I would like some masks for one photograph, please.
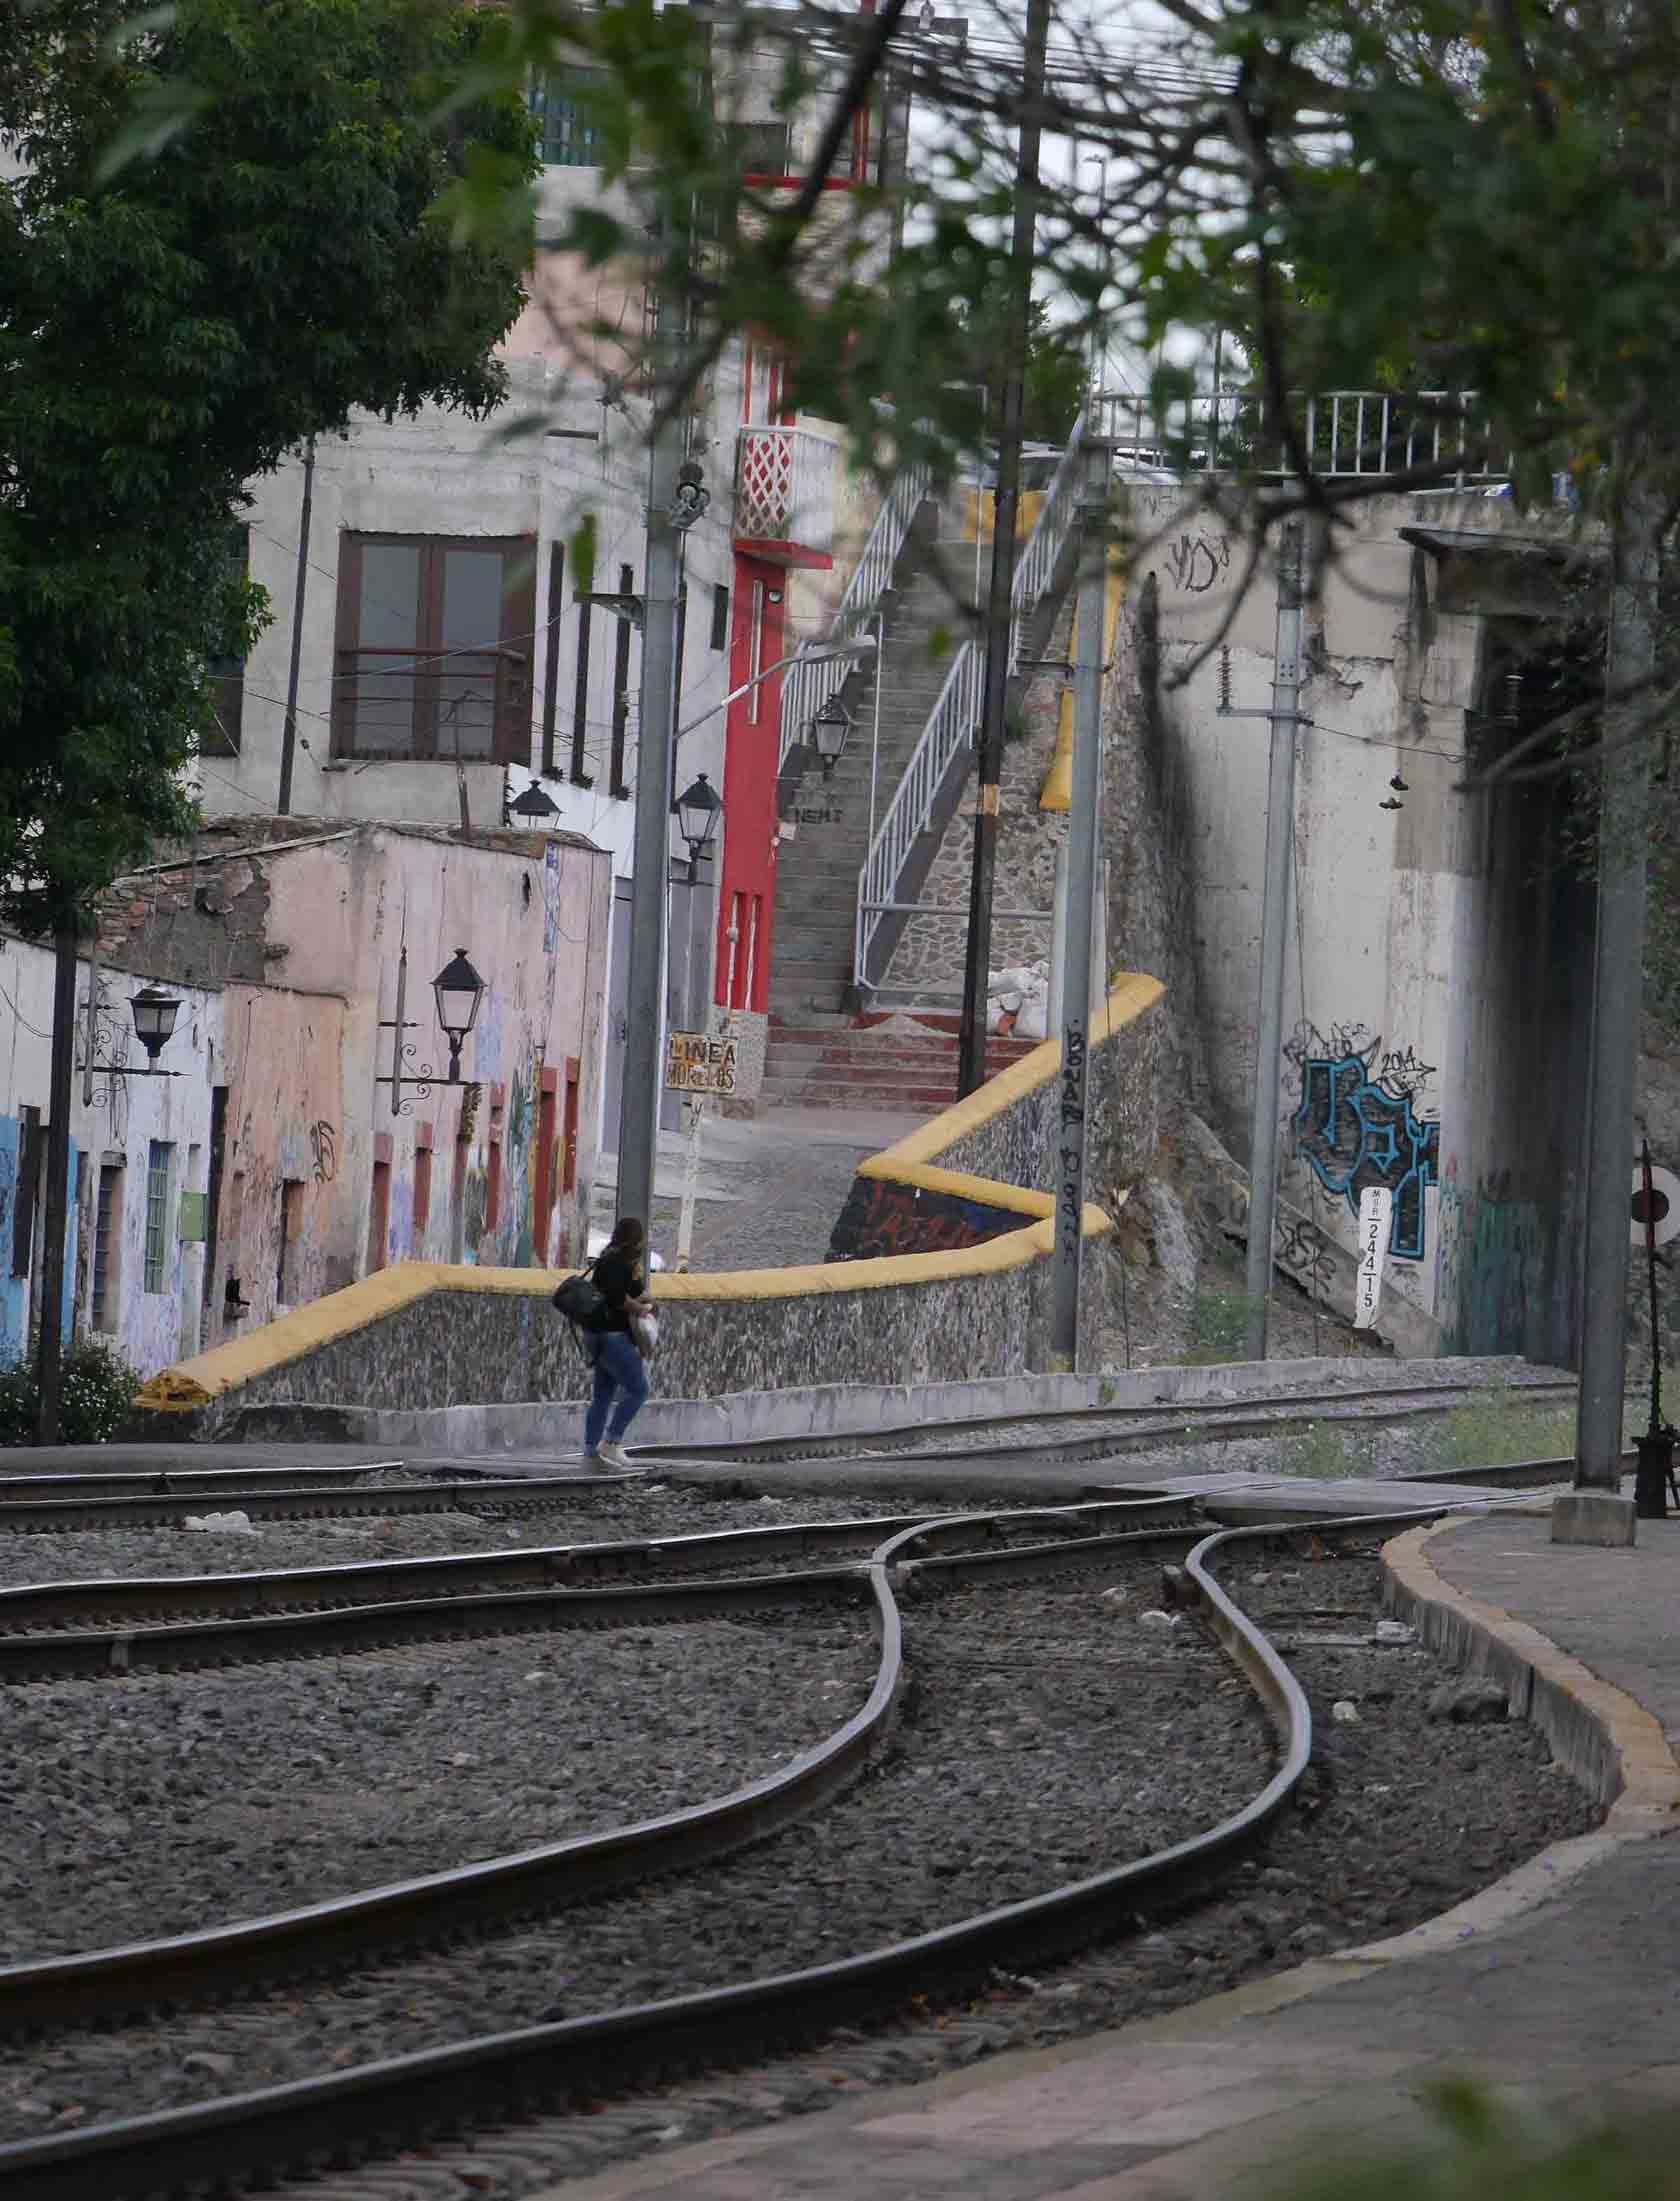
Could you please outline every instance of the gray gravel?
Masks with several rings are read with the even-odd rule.
[[[1315,1712],[1315,1754],[1302,1804],[1283,1815],[1265,1855],[1239,1868],[1227,1892],[1171,1922],[1022,1979],[998,1976],[983,1995],[932,2015],[909,2015],[865,2034],[850,2030],[742,2073],[713,2072],[590,2109],[531,2118],[492,2138],[472,2135],[379,2163],[380,2201],[514,2201],[662,2148],[835,2107],[866,2087],[915,2083],[1012,2048],[1038,2048],[1183,2006],[1247,1980],[1420,1923],[1554,1841],[1585,1831],[1601,1816],[1526,1724],[1456,1725],[1427,1718],[1442,1671],[1421,1649],[1319,1649],[1293,1656]],[[1272,1558],[1235,1568],[1230,1585],[1245,1604],[1269,1602],[1278,1625],[1353,1632],[1379,1615],[1377,1569]],[[300,2201],[367,2201],[374,2186],[355,2171],[285,2186]],[[1336,1701],[1354,1702],[1357,1724],[1332,1719]]]
[[[714,1797],[821,1737],[864,1701],[878,1660],[866,1616],[826,1614],[762,1626],[715,1620],[183,1675],[136,1675],[120,1682],[42,1684],[0,1695],[0,1961],[19,1961],[223,1923],[579,1834]]]
[[[619,1490],[594,1491],[576,1504],[519,1517],[442,1514],[254,1523],[254,1533],[198,1532],[172,1528],[121,1528],[0,1537],[0,1588],[125,1576],[179,1576],[279,1570],[648,1537],[669,1537],[811,1520],[826,1521],[904,1510],[879,1497],[837,1496],[733,1497],[636,1481]]]
[[[351,2062],[797,1965],[924,1930],[1148,1851],[1214,1822],[1261,1785],[1271,1764],[1270,1738],[1245,1688],[1221,1689],[1225,1666],[1190,1628],[1162,1629],[1138,1618],[1157,1593],[1159,1565],[1132,1561],[1110,1571],[1117,1598],[1098,1583],[929,1592],[907,1620],[916,1689],[888,1760],[822,1814],[726,1862],[566,1912],[537,1930],[496,1937],[469,1951],[393,1964],[340,1985],[278,1993],[238,2007],[109,2031],[75,2033],[21,2050],[0,2090],[0,2132],[7,2136],[214,2095]]]

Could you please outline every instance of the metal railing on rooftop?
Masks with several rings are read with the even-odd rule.
[[[1510,477],[1510,454],[1496,451],[1490,423],[1478,407],[1476,391],[1345,391],[1290,394],[1289,421],[1299,450],[1320,477],[1345,478],[1401,474],[1424,466],[1440,468],[1444,487],[1501,483]],[[1258,392],[1224,390],[1189,396],[1159,411],[1146,395],[1106,392],[1098,400],[1098,430],[1121,468],[1149,472],[1245,472],[1271,478],[1295,474],[1298,465],[1282,427]]]

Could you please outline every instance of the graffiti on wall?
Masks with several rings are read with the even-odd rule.
[[[1299,1079],[1299,1103],[1293,1123],[1295,1150],[1332,1194],[1344,1197],[1356,1217],[1362,1192],[1373,1186],[1387,1187],[1394,1195],[1388,1250],[1393,1257],[1412,1261],[1424,1258],[1425,1188],[1438,1180],[1439,1123],[1417,1111],[1435,1071],[1409,1047],[1385,1049],[1381,1037],[1362,1024],[1332,1024],[1328,1035],[1304,1021],[1284,1049]]]
[[[326,1185],[336,1178],[336,1127],[323,1117],[310,1124],[309,1135],[313,1160],[313,1178],[318,1185]]]
[[[1168,566],[1179,589],[1188,593],[1207,593],[1230,570],[1231,544],[1228,534],[1202,531],[1186,531],[1179,536],[1166,553]]]
[[[951,1194],[923,1190],[861,1175],[854,1179],[849,1197],[832,1233],[827,1259],[832,1262],[948,1250],[972,1246],[1023,1226],[1021,1214]]]

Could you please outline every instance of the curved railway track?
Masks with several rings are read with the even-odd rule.
[[[1277,1738],[1271,1777],[1215,1826],[1154,1853],[897,1942],[777,1975],[537,2025],[240,2095],[0,2147],[0,2178],[40,2201],[101,2201],[259,2175],[368,2152],[460,2123],[481,2124],[612,2079],[720,2059],[925,1992],[945,1992],[996,1967],[1043,1962],[1214,1884],[1258,1844],[1299,1783],[1312,1745],[1307,1701],[1282,1658],[1217,1579],[1222,1558],[1260,1545],[1369,1538],[1451,1508],[1448,1500],[1408,1511],[1202,1535],[1185,1557],[1180,1594],[1250,1686]],[[0,2023],[36,2024],[246,1985],[263,1936],[315,1935],[313,1960],[345,1961],[400,1934],[399,1906],[425,1935],[532,1910],[553,1897],[555,1860],[564,1855],[571,1897],[712,1857],[807,1811],[846,1782],[884,1741],[905,1685],[899,1598],[932,1584],[1100,1570],[1122,1549],[1190,1542],[1183,1530],[1053,1536],[1027,1547],[1001,1550],[986,1532],[1001,1516],[980,1513],[895,1527],[860,1565],[757,1580],[668,1586],[666,1598],[848,1596],[869,1605],[881,1652],[868,1702],[825,1741],[776,1774],[708,1805],[559,1846],[532,1859],[502,1860],[237,1929],[0,1972]],[[1045,1530],[1066,1525],[1068,1509],[1040,1509]],[[592,1594],[638,1599],[641,1589]]]

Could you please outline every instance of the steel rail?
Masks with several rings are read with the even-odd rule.
[[[244,1619],[113,1635],[25,1637],[3,1647],[11,1674],[102,1674],[183,1663],[295,1654],[300,1640],[315,1650],[352,1652],[450,1636],[571,1625],[639,1624],[872,1594],[883,1651],[868,1725],[869,1706],[834,1737],[743,1792],[648,1822],[198,1933],[0,1968],[0,2036],[52,2023],[95,2019],[330,1963],[415,1938],[429,1938],[603,1891],[653,1871],[705,1860],[791,1820],[826,1800],[884,1742],[903,1667],[897,1610],[878,1567],[850,1567],[599,1590],[545,1590]],[[1037,1508],[952,1518],[928,1528],[929,1540],[940,1547],[1041,1523],[1087,1527],[1074,1549],[1126,1542],[1099,1534],[1103,1522],[1173,1511],[1159,1504]],[[923,1522],[894,1522],[892,1540],[923,1533]]]
[[[595,1492],[636,1487],[623,1476],[489,1478],[370,1488],[247,1487],[219,1492],[222,1507],[236,1506],[256,1520],[419,1515],[493,1507],[500,1513],[549,1510]],[[0,1503],[0,1535],[133,1526],[177,1526],[189,1515],[205,1511],[203,1499],[154,1491],[143,1496],[36,1498]]]
[[[1121,1450],[1136,1424],[1138,1441],[1150,1442],[1176,1428],[1229,1419],[1228,1435],[1287,1433],[1298,1421],[1325,1419],[1325,1410],[1340,1405],[1351,1410],[1339,1419],[1366,1424],[1452,1410],[1480,1396],[1487,1387],[1467,1384],[1381,1389],[1338,1389],[1280,1395],[1276,1400],[1213,1398],[1155,1401],[1135,1406],[1100,1404],[959,1419],[930,1425],[941,1439],[1007,1428],[1030,1429],[1035,1423],[1102,1424],[1090,1437],[1056,1437],[1018,1451],[870,1453],[867,1457],[938,1466],[954,1460],[981,1466],[1018,1458],[1039,1459],[1048,1448],[1071,1458],[1100,1456],[1103,1448]],[[848,1434],[832,1432],[827,1435],[637,1446],[636,1459],[663,1468],[716,1458],[742,1462],[818,1460],[847,1464],[848,1456],[834,1449]],[[1544,1404],[1565,1403],[1574,1397],[1575,1384],[1561,1380],[1519,1386],[1517,1396]],[[854,1434],[856,1442],[913,1441],[923,1424]]]
[[[614,2085],[683,2063],[735,2059],[765,2041],[785,2046],[791,2034],[823,2030],[920,1990],[943,1993],[998,1966],[1058,1955],[1198,1892],[1256,1847],[1297,1786],[1311,1751],[1311,1719],[1304,1694],[1273,1646],[1214,1578],[1215,1554],[1259,1541],[1374,1535],[1463,1508],[1445,1501],[1427,1508],[1215,1532],[1199,1541],[1185,1562],[1186,1591],[1259,1696],[1280,1737],[1280,1764],[1260,1792],[1212,1828],[1155,1854],[928,1933],[816,1967],[602,2014],[556,2021],[264,2090],[0,2147],[0,2179],[26,2177],[31,2201],[117,2201],[117,2197],[312,2165],[465,2124],[480,2124],[593,2085]],[[956,1516],[900,1532],[881,1546],[866,1569],[885,1626],[898,1618],[891,1584],[916,1540],[941,1540],[980,1516]]]
[[[396,1457],[345,1465],[200,1468],[179,1466],[180,1448],[159,1448],[156,1464],[113,1469],[0,1473],[0,1503],[28,1500],[164,1495],[211,1498],[243,1490],[350,1487],[369,1474],[398,1471],[429,1477],[424,1462],[415,1465]]]
[[[699,1532],[672,1537],[524,1547],[509,1551],[339,1563],[324,1567],[202,1575],[101,1578],[0,1589],[0,1680],[28,1642],[51,1641],[56,1631],[93,1623],[110,1642],[167,1623],[332,1613],[414,1596],[451,1599],[518,1590],[574,1589],[591,1580],[669,1579],[697,1567],[852,1551],[871,1552],[885,1537],[928,1520],[927,1512],[900,1513],[843,1520]],[[995,1535],[1051,1516],[1089,1527],[1143,1525],[1184,1514],[1188,1501],[1122,1492],[1073,1505],[994,1512],[987,1519]]]
[[[844,1596],[870,1605],[880,1648],[876,1675],[864,1705],[831,1733],[778,1769],[717,1798],[647,1819],[225,1926],[0,1968],[0,2035],[110,2017],[187,1999],[201,1999],[417,1941],[434,1942],[464,1930],[564,1906],[658,1872],[703,1861],[772,1831],[814,1807],[852,1778],[885,1742],[904,1682],[900,1618],[881,1571],[865,1566],[757,1580],[579,1594],[630,1623],[684,1608],[692,1617],[740,1609],[756,1600],[758,1605]],[[11,2168],[0,2149],[0,2185]]]

